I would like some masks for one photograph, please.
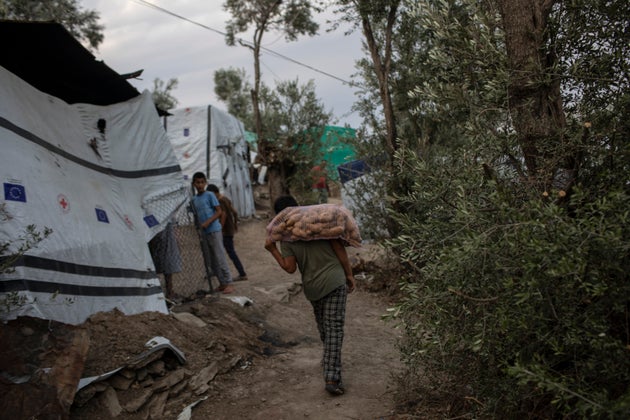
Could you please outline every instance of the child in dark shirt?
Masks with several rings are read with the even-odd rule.
[[[220,222],[222,226],[223,242],[224,247],[229,257],[237,270],[239,275],[232,280],[236,281],[243,281],[248,279],[246,273],[234,247],[234,236],[238,229],[238,212],[234,208],[229,198],[222,194],[217,186],[213,184],[209,184],[206,190],[213,192],[219,201],[222,211]]]

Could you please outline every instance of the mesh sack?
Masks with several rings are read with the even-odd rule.
[[[267,234],[269,239],[274,242],[283,241],[300,241],[338,239],[343,240],[345,244],[355,247],[361,247],[362,239],[356,222],[347,208],[334,204],[319,204],[309,206],[287,207],[275,216],[267,226]]]

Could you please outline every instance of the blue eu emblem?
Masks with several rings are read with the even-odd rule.
[[[4,183],[4,196],[5,200],[12,201],[26,202],[25,187],[21,185],[17,184],[8,183]]]
[[[109,223],[108,217],[106,211],[102,209],[99,208],[95,208],[97,219],[99,222],[108,223]]]
[[[157,220],[153,214],[146,216],[143,218],[148,227],[150,227],[150,228],[159,224],[158,220]]]

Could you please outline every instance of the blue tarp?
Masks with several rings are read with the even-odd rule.
[[[349,162],[339,165],[337,168],[339,175],[340,182],[343,184],[370,172],[370,168],[368,164],[363,160],[357,160]]]

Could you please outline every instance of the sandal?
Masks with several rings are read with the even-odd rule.
[[[343,395],[345,391],[345,389],[342,383],[340,382],[331,381],[326,383],[325,388],[328,393],[332,395],[338,396],[339,395]]]

